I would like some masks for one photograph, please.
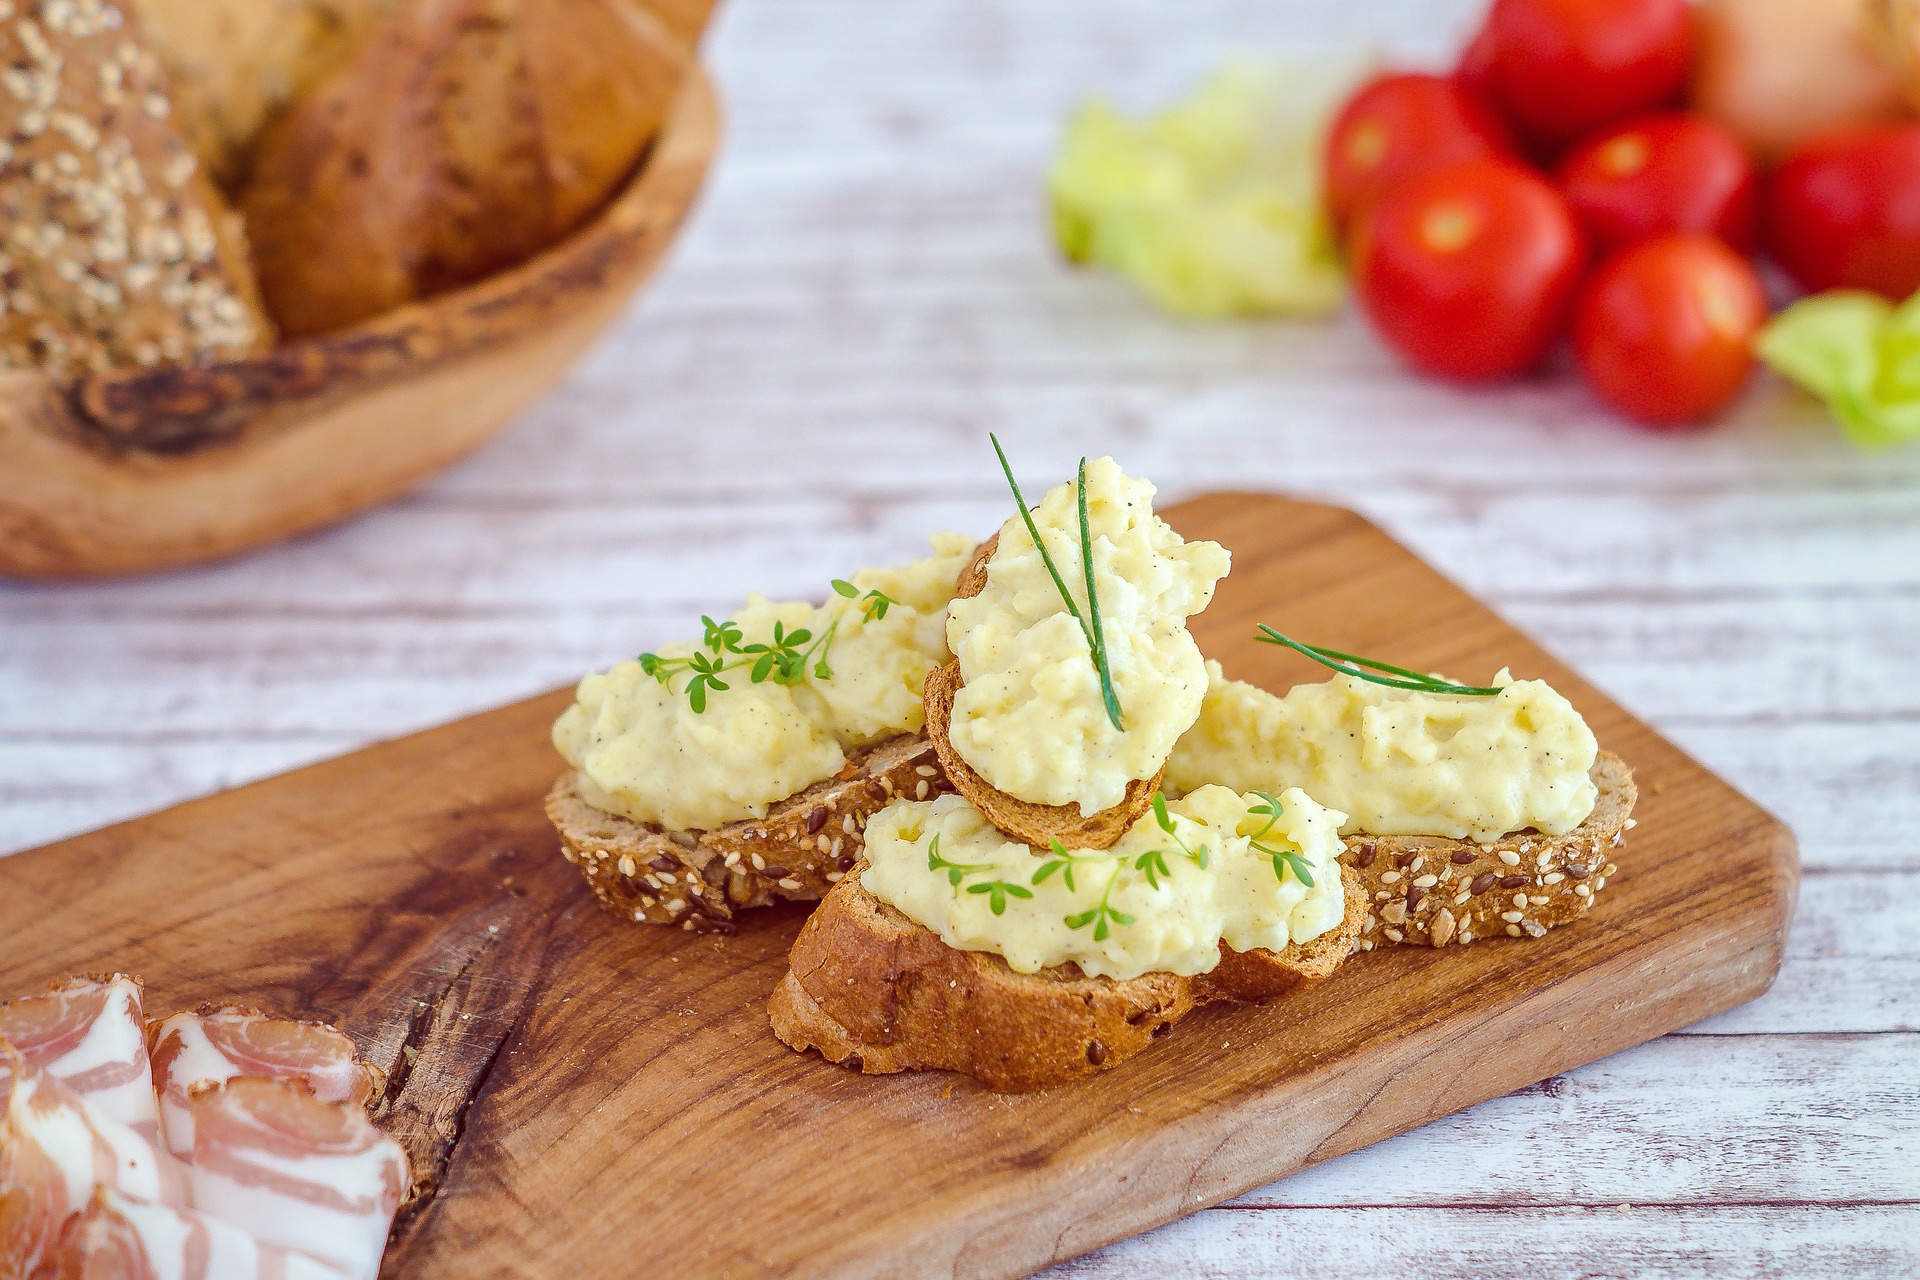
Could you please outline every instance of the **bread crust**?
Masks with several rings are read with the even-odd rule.
[[[1341,861],[1359,874],[1368,908],[1359,946],[1365,951],[1382,944],[1418,943],[1438,947],[1491,937],[1539,937],[1551,928],[1584,916],[1617,869],[1611,854],[1624,843],[1638,795],[1631,770],[1620,757],[1602,751],[1590,773],[1599,791],[1594,809],[1578,828],[1558,838],[1530,830],[1510,833],[1490,843],[1432,837],[1348,836]]]
[[[929,673],[923,688],[926,731],[950,784],[1002,832],[1031,846],[1044,849],[1054,840],[1071,849],[1105,849],[1111,847],[1150,809],[1154,793],[1160,789],[1165,766],[1151,778],[1130,781],[1119,804],[1091,815],[1083,815],[1077,805],[1049,805],[1032,803],[998,790],[975,770],[952,745],[949,734],[954,699],[964,683],[957,660]],[[987,583],[987,567],[998,542],[998,532],[981,544],[956,579],[954,599],[977,597]]]
[[[775,1036],[795,1050],[818,1049],[826,1059],[873,1074],[930,1068],[960,1071],[998,1092],[1021,1092],[1058,1086],[1114,1067],[1139,1053],[1198,1005],[1211,1001],[1266,1002],[1287,997],[1325,979],[1350,954],[1365,916],[1365,900],[1354,872],[1343,870],[1347,909],[1339,926],[1311,942],[1277,951],[1235,952],[1223,945],[1217,969],[1194,977],[1152,972],[1127,980],[1087,977],[1072,963],[1019,975],[997,954],[956,949],[859,885],[864,860],[831,891],[802,928],[789,956],[789,971],[768,1003]]]
[[[602,905],[625,920],[676,925],[695,931],[732,932],[734,912],[783,900],[812,901],[822,897],[853,868],[863,850],[866,818],[898,799],[928,799],[950,789],[936,766],[933,750],[923,735],[900,735],[854,753],[843,770],[772,806],[766,817],[733,823],[710,831],[671,831],[598,810],[579,796],[572,771],[560,777],[545,800],[546,814],[561,836],[563,854],[582,871]]]

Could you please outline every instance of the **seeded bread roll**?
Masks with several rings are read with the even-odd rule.
[[[864,850],[864,827],[869,816],[897,799],[926,799],[949,790],[924,736],[901,735],[852,754],[846,769],[771,807],[765,818],[735,822],[711,831],[670,831],[598,810],[579,797],[572,772],[561,777],[546,799],[546,813],[561,836],[564,855],[581,869],[602,904],[615,915],[638,922],[673,924],[695,931],[731,932],[734,912],[782,900],[817,901],[848,873]]]
[[[979,774],[953,746],[948,733],[955,697],[964,683],[957,660],[928,674],[923,690],[926,732],[953,787],[1002,832],[1031,846],[1045,849],[1054,839],[1071,849],[1105,849],[1116,843],[1151,806],[1153,794],[1160,789],[1164,768],[1151,778],[1131,780],[1120,803],[1091,815],[1083,815],[1077,806],[1036,804],[1000,791]],[[987,584],[987,566],[997,546],[997,533],[981,544],[956,579],[954,599],[977,597]]]
[[[312,84],[345,62],[364,35],[403,0],[129,0],[148,42],[169,73],[182,128],[214,180],[229,190],[243,177],[260,129]]]
[[[7,238],[0,252],[0,360],[12,367],[42,367],[57,377],[121,367],[194,362],[244,354],[269,346],[273,330],[262,311],[239,222],[210,182],[175,124],[166,76],[156,57],[139,43],[121,8],[101,0],[0,0],[10,19],[0,23],[0,217]]]
[[[372,31],[354,56],[294,104],[262,137],[242,201],[269,310],[292,337],[328,332],[493,274],[546,248],[587,220],[625,180],[659,127],[689,64],[687,49],[640,0],[415,0]]]
[[[1340,925],[1317,938],[1276,951],[1236,952],[1222,945],[1220,962],[1212,972],[1191,977],[1152,972],[1127,980],[1088,977],[1072,963],[1021,975],[995,953],[957,950],[858,884],[864,861],[832,890],[805,924],[790,953],[789,970],[769,1002],[769,1016],[777,1038],[795,1050],[817,1049],[829,1060],[873,1075],[916,1069],[948,1069],[970,1075],[997,1092],[1021,1092],[1064,1084],[1114,1067],[1136,1055],[1197,1006],[1214,1000],[1267,1004],[1325,980],[1351,954],[1365,911],[1365,897],[1351,868],[1343,871],[1346,911]]]

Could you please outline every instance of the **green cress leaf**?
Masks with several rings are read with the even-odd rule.
[[[838,594],[846,598],[855,598],[858,594],[858,588],[851,583],[844,580],[834,579],[831,583],[832,589]]]

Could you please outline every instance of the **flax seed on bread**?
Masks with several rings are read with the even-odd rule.
[[[251,352],[269,346],[273,331],[261,308],[240,223],[208,179],[174,118],[167,78],[156,56],[141,44],[121,8],[104,0],[23,0],[5,5],[8,20],[0,22],[0,219],[6,230],[0,256],[0,365],[43,368],[58,378],[115,368],[201,361]]]
[[[709,831],[670,831],[595,809],[579,796],[571,771],[560,778],[546,799],[546,814],[560,834],[565,857],[581,869],[602,905],[625,920],[679,925],[692,930],[731,932],[734,912],[783,900],[817,901],[852,870],[863,850],[866,818],[898,799],[926,799],[949,790],[924,735],[901,735],[852,753],[844,770],[772,806],[764,818],[743,820]]]
[[[1362,950],[1383,943],[1418,943],[1439,947],[1490,937],[1539,937],[1552,927],[1583,917],[1617,868],[1611,854],[1624,840],[1638,796],[1631,770],[1620,757],[1602,751],[1590,773],[1600,792],[1593,810],[1577,829],[1557,838],[1534,831],[1513,832],[1489,843],[1425,836],[1348,836],[1341,861],[1359,875],[1368,911],[1360,937]]]
[[[1087,816],[1076,806],[1036,804],[1002,792],[980,775],[952,745],[949,734],[954,699],[964,682],[956,660],[927,675],[923,690],[926,732],[953,787],[1003,832],[1034,847],[1045,848],[1055,838],[1068,848],[1103,849],[1114,845],[1151,806],[1153,794],[1160,788],[1164,768],[1151,778],[1131,780],[1120,804]],[[998,533],[983,542],[956,579],[954,599],[977,597],[987,583],[987,566],[997,546]]]
[[[957,950],[860,886],[861,863],[831,891],[807,921],[790,952],[789,971],[768,1003],[775,1036],[795,1050],[817,1049],[827,1059],[872,1074],[931,1068],[960,1071],[1003,1093],[1058,1086],[1113,1067],[1139,1053],[1198,1005],[1212,1001],[1270,1002],[1324,980],[1350,954],[1365,916],[1365,899],[1354,872],[1343,869],[1346,911],[1339,926],[1316,939],[1280,950],[1239,953],[1222,946],[1220,964],[1206,975],[1147,973],[1133,979],[1089,978],[1071,963],[1028,974],[1017,973],[996,953]]]

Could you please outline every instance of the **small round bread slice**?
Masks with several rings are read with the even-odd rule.
[[[864,829],[868,816],[898,799],[925,800],[949,790],[925,736],[900,735],[853,753],[845,769],[772,806],[764,818],[740,821],[707,831],[671,831],[596,809],[580,796],[571,770],[558,779],[545,801],[546,814],[561,836],[563,854],[581,870],[604,907],[625,920],[678,925],[693,931],[731,933],[734,912],[782,900],[817,901],[853,867],[864,848]]]
[[[1003,833],[1041,850],[1056,840],[1069,849],[1107,849],[1117,842],[1151,806],[1153,795],[1160,789],[1164,767],[1151,778],[1130,781],[1120,804],[1090,815],[1083,815],[1078,806],[1036,804],[1002,792],[980,775],[953,746],[949,734],[954,700],[964,681],[957,660],[929,673],[923,687],[926,732],[949,782]],[[988,562],[997,546],[998,533],[983,542],[956,579],[954,599],[976,597],[986,586]]]
[[[1343,870],[1346,912],[1339,926],[1318,938],[1277,951],[1234,952],[1223,944],[1220,963],[1212,972],[1191,977],[1155,972],[1125,980],[1087,977],[1072,963],[1020,975],[996,954],[956,949],[859,885],[864,860],[831,891],[803,927],[788,957],[790,968],[768,1004],[775,1036],[795,1050],[818,1049],[826,1059],[873,1074],[932,1068],[963,1072],[999,1093],[1055,1087],[1111,1068],[1138,1054],[1199,1004],[1219,1000],[1262,1003],[1281,999],[1327,978],[1352,951],[1366,913],[1366,898],[1353,871]]]
[[[1575,830],[1557,837],[1530,830],[1513,832],[1487,843],[1436,837],[1349,835],[1341,861],[1359,875],[1368,909],[1361,936],[1361,948],[1404,943],[1441,947],[1492,937],[1539,937],[1552,927],[1583,917],[1617,870],[1611,854],[1624,843],[1638,795],[1631,770],[1619,756],[1602,751],[1590,773],[1599,791],[1594,809]]]

